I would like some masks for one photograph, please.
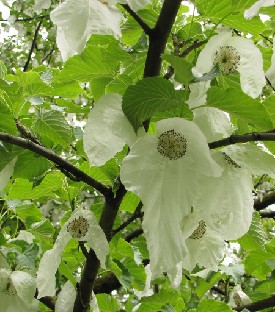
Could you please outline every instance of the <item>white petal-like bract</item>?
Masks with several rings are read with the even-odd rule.
[[[245,10],[244,15],[244,16],[246,19],[250,19],[257,15],[261,7],[266,7],[270,6],[275,5],[275,0],[259,0],[255,2],[249,9]]]
[[[89,114],[83,137],[84,149],[87,155],[91,165],[99,166],[104,165],[106,161],[114,157],[117,152],[121,151],[125,144],[132,145],[137,140],[137,136],[134,131],[130,123],[122,111],[122,96],[118,94],[106,94],[99,99]]]
[[[0,172],[0,191],[2,191],[5,187],[13,173],[15,164],[17,159],[18,158],[13,158]]]
[[[56,284],[55,275],[61,261],[62,253],[66,245],[72,237],[80,241],[87,241],[88,244],[94,251],[101,263],[101,266],[105,268],[106,257],[109,252],[108,242],[103,231],[99,225],[95,216],[90,210],[86,210],[79,208],[72,213],[72,215],[62,228],[52,249],[45,252],[40,262],[37,274],[37,278],[38,298],[55,295],[56,289]]]
[[[58,292],[57,299],[55,305],[55,312],[73,312],[73,308],[76,296],[76,290],[73,284],[68,280],[64,285],[59,293]]]
[[[57,27],[57,45],[61,53],[64,62],[69,57],[82,52],[86,43],[92,34],[108,34],[117,37],[121,36],[120,24],[122,17],[122,15],[120,11],[114,7],[109,7],[100,1],[98,0],[66,0],[50,13],[50,18]]]
[[[10,312],[37,312],[39,303],[34,297],[35,296],[36,286],[35,279],[29,274],[25,272],[19,271],[11,271],[4,269],[0,269],[0,295],[1,311]]]
[[[234,36],[232,36],[230,32],[224,32],[212,37],[201,52],[198,57],[196,65],[196,70],[202,74],[208,73],[215,65],[215,61],[220,53],[224,53],[228,62],[226,70],[229,74],[233,70],[239,70],[241,87],[244,92],[253,98],[259,96],[265,83],[265,77],[263,69],[263,59],[260,51],[250,39]],[[221,65],[225,64],[223,60],[219,60]]]
[[[156,125],[156,135],[146,135],[138,140],[131,149],[129,155],[124,159],[121,169],[121,180],[125,187],[139,196],[144,204],[144,214],[143,227],[147,242],[150,255],[150,263],[153,276],[157,276],[164,271],[171,274],[175,273],[175,266],[185,257],[187,250],[182,236],[181,223],[182,218],[188,214],[198,190],[201,177],[205,176],[221,176],[222,169],[212,160],[205,137],[195,123],[179,118],[171,118],[159,121]]]
[[[193,112],[194,117],[193,120],[199,127],[206,137],[208,142],[212,142],[230,136],[232,133],[232,127],[230,122],[228,118],[224,112],[216,108],[212,107],[199,107],[201,108],[194,109]]]

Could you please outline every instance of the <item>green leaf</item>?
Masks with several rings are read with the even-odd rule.
[[[206,278],[207,279],[199,278],[197,282],[196,292],[199,298],[200,298],[211,288],[221,279],[222,275],[220,272],[210,272]]]
[[[158,112],[162,112],[174,108],[176,108],[184,103],[184,91],[179,90],[175,90],[173,84],[169,81],[163,78],[157,77],[152,77],[148,78],[145,78],[137,83],[136,85],[130,86],[127,89],[123,97],[122,109],[129,120],[133,126],[136,131],[140,125],[140,123],[152,117],[154,113]]]
[[[207,299],[200,301],[198,308],[198,312],[210,312],[208,311],[215,312],[219,312],[224,311],[222,312],[227,312],[234,311],[225,303],[220,301],[208,299]]]
[[[144,297],[140,299],[141,304],[137,311],[138,312],[146,312],[150,311],[151,312],[155,312],[162,311],[162,308],[168,304],[169,304],[173,307],[178,304],[178,299],[181,295],[174,289],[169,289],[162,288],[159,292],[160,293],[156,293],[149,297]]]
[[[16,206],[16,214],[24,223],[28,217],[31,216],[32,216],[33,219],[37,221],[41,221],[42,219],[42,214],[38,207],[34,204],[24,204]]]
[[[50,221],[46,219],[43,220],[39,222],[33,223],[30,229],[30,231],[35,237],[39,242],[41,245],[43,250],[48,249],[50,249],[52,246],[54,230],[54,228]]]
[[[125,196],[124,196],[119,209],[122,211],[127,211],[133,213],[138,205],[140,201],[139,197],[133,193],[131,192],[127,192]]]
[[[107,294],[97,294],[96,297],[98,306],[100,311],[103,312],[115,312],[119,311],[120,306],[119,305],[115,298]]]
[[[212,87],[208,90],[207,97],[207,106],[215,107],[228,113],[238,118],[240,118],[262,130],[266,130],[272,128],[272,124],[268,114],[265,108],[261,103],[245,94],[242,91],[234,89],[230,89],[223,90],[217,87]]]
[[[263,226],[261,221],[261,217],[258,212],[254,212],[253,217],[253,219],[248,232],[245,235],[238,239],[238,241],[241,246],[244,250],[256,250],[254,249],[264,250],[264,245],[266,242],[266,235],[263,229]]]
[[[268,273],[270,273],[273,268],[272,265],[268,264],[270,260],[275,261],[275,253],[271,252],[267,252],[259,250],[253,250],[247,253],[244,261],[245,267],[246,272],[254,276],[260,280],[264,280],[266,277]]]
[[[42,135],[46,136],[46,137],[54,142],[54,146],[60,144],[61,146],[66,147],[70,144],[72,139],[72,135],[71,128],[64,117],[61,112],[55,111],[47,111],[41,113],[37,118],[34,123],[33,127],[35,131]]]
[[[15,123],[14,118],[10,110],[8,103],[9,99],[5,91],[0,90],[0,121],[1,119],[0,126],[0,131],[5,132],[12,134],[16,134],[17,132],[17,128]]]
[[[20,178],[32,179],[35,177],[41,176],[43,173],[51,167],[51,163],[46,159],[43,157],[37,155],[32,152],[26,150],[19,156],[18,157],[15,165],[13,178],[21,177]]]
[[[122,61],[128,58],[127,53],[123,51],[120,47],[118,42],[111,36],[106,36],[93,35],[87,44],[83,52],[79,55],[69,58],[67,62],[65,63],[64,68],[56,78],[55,78],[57,82],[66,82],[78,80],[82,82],[87,82],[93,79],[101,77],[112,77],[115,73],[117,71],[117,67],[120,61]]]
[[[5,65],[1,60],[0,63],[0,79],[3,79],[7,73],[7,69]]]
[[[182,84],[187,85],[194,79],[194,77],[191,70],[193,66],[191,63],[189,63],[183,58],[169,54],[170,55],[167,54],[162,56],[162,59],[165,60],[171,64],[175,71],[175,80]]]

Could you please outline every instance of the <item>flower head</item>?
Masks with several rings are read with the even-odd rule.
[[[197,195],[200,181],[203,176],[220,176],[222,169],[212,160],[205,136],[194,123],[180,118],[172,118],[159,121],[156,125],[156,135],[148,134],[138,140],[133,146],[128,156],[124,159],[121,169],[121,180],[125,187],[139,196],[144,204],[144,216],[143,227],[147,241],[150,257],[151,269],[154,277],[165,271],[173,275],[175,266],[185,257],[187,250],[182,236],[181,223],[182,218],[189,213],[189,209]]]
[[[40,262],[37,274],[37,286],[39,294],[38,298],[46,296],[51,296],[55,294],[55,274],[61,261],[62,252],[65,247],[71,238],[75,238],[79,241],[86,241],[90,247],[94,250],[103,267],[105,267],[105,263],[106,257],[109,251],[108,244],[104,233],[97,221],[94,215],[91,211],[80,208],[73,212],[73,213],[69,220],[65,223],[60,232],[52,249],[45,252]]]
[[[202,74],[210,72],[214,66],[217,66],[222,74],[230,74],[235,71],[240,72],[240,77],[241,87],[243,91],[255,99],[260,94],[265,83],[265,77],[263,69],[263,61],[261,52],[254,44],[251,40],[240,37],[232,37],[230,32],[224,32],[212,37],[208,42],[200,54],[196,64],[196,71]]]

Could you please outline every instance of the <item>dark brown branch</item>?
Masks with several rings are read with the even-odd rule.
[[[142,207],[142,203],[140,202],[131,217],[130,217],[123,223],[117,228],[114,230],[113,230],[112,234],[113,236],[117,233],[121,231],[125,228],[136,219],[143,216],[141,215],[143,215],[141,211]]]
[[[1,132],[0,133],[0,140],[10,144],[16,145],[29,150],[46,158],[70,173],[74,176],[92,187],[104,195],[108,195],[112,192],[110,189],[94,179],[68,162],[64,159],[57,155],[52,151],[45,148],[29,140],[17,137]]]
[[[34,35],[31,46],[28,56],[27,60],[24,66],[23,71],[26,72],[28,68],[29,64],[31,60],[32,54],[35,47],[35,44],[38,36],[39,30],[42,24],[43,20],[43,17],[39,22],[34,33]]]
[[[275,295],[272,295],[271,297],[262,300],[238,307],[233,308],[233,310],[241,312],[242,310],[246,308],[247,309],[251,312],[255,312],[261,310],[268,309],[266,308],[274,307],[275,305]]]
[[[181,0],[164,0],[163,6],[161,10],[160,14],[154,29],[151,32],[149,36],[149,47],[145,64],[144,77],[150,77],[159,76],[160,74],[162,60],[161,59],[161,54],[163,54],[165,50],[166,44],[173,25],[178,11],[181,4]]]
[[[255,199],[254,202],[254,209],[258,211],[264,209],[269,206],[275,203],[275,191],[270,193],[269,193],[263,196],[262,200],[259,199]]]
[[[28,129],[17,119],[15,119],[15,121],[17,128],[21,135],[22,136],[27,139],[31,140],[33,142],[39,145],[41,145],[40,143],[37,139],[32,133],[32,132]]]
[[[121,4],[121,5],[134,19],[141,27],[143,30],[145,34],[149,36],[152,31],[152,30],[142,19],[136,12],[131,9],[129,5],[125,4]]]
[[[231,135],[230,137],[220,140],[213,142],[208,144],[210,149],[213,149],[230,145],[238,143],[245,143],[255,141],[275,141],[275,133],[265,132],[253,132],[255,133],[251,133],[240,135]]]
[[[275,218],[275,211],[266,211],[262,210],[264,211],[259,211],[259,214],[262,216],[260,217],[267,218]]]
[[[129,234],[125,237],[125,241],[129,242],[133,239],[141,235],[142,233],[143,235],[143,229],[139,228],[141,229],[138,229]]]
[[[100,263],[96,255],[92,249],[90,249],[87,259],[78,288],[76,300],[74,304],[73,312],[85,312],[89,311],[89,306],[92,292],[98,272],[100,265]],[[99,223],[105,234],[108,241],[112,238],[112,228],[122,199],[126,193],[126,191],[122,184],[121,184],[116,194],[116,197],[111,196],[107,196],[105,205],[103,210],[101,216]]]
[[[198,48],[207,42],[207,40],[198,41],[200,40],[195,40],[193,44],[192,44],[183,51],[179,56],[181,57],[185,57],[192,51],[197,48]]]

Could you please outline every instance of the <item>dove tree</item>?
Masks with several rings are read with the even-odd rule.
[[[275,260],[275,102],[275,0],[269,0],[172,0],[30,0],[24,1],[4,0],[0,3],[1,19],[0,105],[0,311],[39,312],[54,311],[58,312],[175,311],[260,311],[274,308]]]

